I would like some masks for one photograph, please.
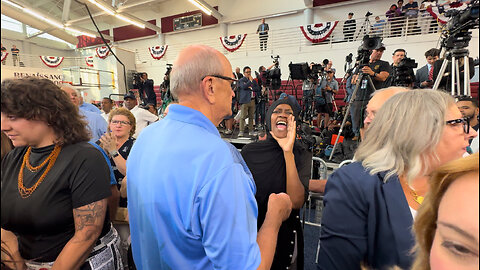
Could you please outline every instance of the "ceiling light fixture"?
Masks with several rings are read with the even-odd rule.
[[[94,0],[87,0],[91,3],[95,5],[99,8],[103,10],[109,14],[113,16],[114,14],[115,16],[115,12],[113,11],[109,8],[105,6]]]
[[[1,1],[6,3],[14,7],[19,9],[23,9],[23,7],[17,4],[7,0],[1,0]]]
[[[67,31],[69,31],[77,35],[82,35],[92,37],[92,38],[96,38],[98,36],[89,33],[77,30],[69,27],[67,27],[63,28]]]
[[[206,14],[210,16],[212,13],[212,11],[206,7],[201,3],[196,0],[189,0],[189,2],[190,2],[201,10]]]
[[[115,17],[136,26],[141,28],[145,28],[145,25],[134,21],[133,20],[122,15],[117,13],[116,15],[115,13]]]
[[[23,8],[23,11],[33,16],[50,24],[58,28],[62,28],[64,27],[63,24],[60,23],[45,17],[42,15],[31,10],[27,8]]]

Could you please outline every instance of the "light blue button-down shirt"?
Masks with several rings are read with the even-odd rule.
[[[260,263],[260,251],[256,242],[257,232],[257,217],[258,211],[254,195],[256,189],[252,176],[240,154],[232,145],[222,140],[216,128],[208,118],[198,111],[181,105],[170,105],[168,114],[163,120],[150,125],[143,130],[132,149],[127,162],[127,191],[129,200],[128,207],[133,255],[137,269],[256,269]]]
[[[89,129],[91,133],[92,139],[89,141],[94,142],[98,141],[101,137],[101,136],[107,132],[107,127],[108,127],[107,123],[101,115],[93,112],[82,110],[84,109],[79,109],[79,111],[80,115],[85,117],[85,119],[88,123],[88,129]]]

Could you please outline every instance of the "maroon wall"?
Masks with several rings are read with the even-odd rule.
[[[313,5],[314,7],[319,6],[331,4],[342,2],[350,1],[352,0],[313,0]]]
[[[142,37],[154,35],[158,34],[157,33],[156,31],[146,28],[143,29],[138,27],[134,25],[129,25],[125,26],[119,27],[113,29],[114,42],[115,41],[120,41],[125,40]],[[148,21],[148,22],[154,25],[156,25],[156,19]]]

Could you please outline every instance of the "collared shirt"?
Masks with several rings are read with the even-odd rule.
[[[260,251],[256,242],[258,211],[254,195],[256,189],[252,176],[240,154],[232,145],[222,140],[216,128],[210,120],[197,110],[175,104],[169,107],[169,113],[164,119],[149,126],[142,132],[131,150],[127,163],[127,188],[129,199],[128,206],[133,255],[137,269],[256,269],[260,263]]]
[[[320,95],[321,94],[320,90],[325,89],[327,85],[333,90],[338,90],[338,82],[334,79],[332,78],[330,81],[323,79],[320,84],[316,91],[317,92],[316,95]],[[333,101],[333,92],[324,90],[324,92],[325,96],[324,96],[327,103],[332,103]]]
[[[133,137],[137,138],[140,133],[145,127],[159,119],[158,116],[155,115],[150,112],[149,111],[139,107],[138,108],[138,105],[133,108],[130,111],[134,116],[136,120],[136,129],[135,133]]]
[[[102,111],[101,115],[105,120],[108,124],[108,120],[110,112],[108,114],[103,111]]]
[[[80,116],[84,116],[88,123],[88,127],[91,133],[92,138],[91,138],[90,142],[95,142],[99,140],[103,134],[107,133],[107,123],[100,114],[95,113],[81,109],[79,109]]]
[[[89,103],[84,102],[78,107],[83,110],[92,112],[100,114],[103,112],[94,105]]]

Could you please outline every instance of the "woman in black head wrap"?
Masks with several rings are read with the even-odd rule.
[[[279,99],[272,104],[267,112],[266,118],[267,140],[256,142],[247,145],[243,148],[241,153],[253,176],[257,187],[256,196],[258,207],[258,229],[263,223],[267,210],[268,198],[271,193],[287,192],[292,201],[292,211],[290,216],[282,225],[279,232],[275,254],[271,269],[286,269],[294,264],[297,269],[303,269],[304,260],[303,251],[303,234],[299,216],[299,210],[303,205],[308,193],[308,182],[310,177],[311,159],[311,153],[296,140],[296,120],[300,112],[290,99]]]

